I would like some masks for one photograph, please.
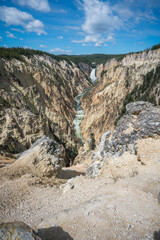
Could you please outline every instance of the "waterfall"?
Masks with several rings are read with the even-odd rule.
[[[90,72],[90,77],[92,81],[93,82],[97,80],[96,73],[96,69],[92,69],[91,74]]]
[[[83,109],[81,105],[81,100],[80,100],[83,95],[88,91],[89,91],[90,88],[87,88],[83,93],[78,95],[75,97],[75,101],[76,115],[74,121],[73,119],[74,128],[76,132],[76,136],[80,139],[81,139],[83,143],[85,143],[83,137],[81,129],[81,122],[83,119],[85,115],[85,111]],[[92,81],[93,82],[97,80],[95,73],[96,73],[96,69],[92,69],[90,76],[90,77]]]

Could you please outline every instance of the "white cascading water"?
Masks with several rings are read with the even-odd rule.
[[[91,88],[87,88],[83,93],[76,96],[75,99],[75,107],[77,112],[74,121],[73,119],[74,127],[74,128],[76,132],[76,136],[80,139],[81,139],[84,144],[84,140],[82,135],[81,126],[81,122],[83,119],[85,115],[85,111],[82,108],[81,103],[81,99],[80,101],[81,97]],[[90,77],[92,81],[93,82],[97,80],[95,73],[96,73],[96,69],[92,69],[90,76]]]
[[[90,72],[90,77],[92,81],[93,82],[97,80],[96,73],[96,69],[92,69],[91,74]]]

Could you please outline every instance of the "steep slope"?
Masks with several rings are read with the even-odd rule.
[[[87,172],[88,175],[94,177],[100,175],[101,169],[105,167],[108,171],[108,175],[112,174],[113,172],[117,175],[121,175],[122,171],[124,175],[129,174],[133,167],[136,167],[136,163],[143,165],[147,165],[150,161],[151,165],[155,162],[153,160],[155,157],[157,166],[160,166],[159,163],[160,159],[159,155],[160,133],[160,107],[156,107],[152,104],[148,102],[139,101],[137,102],[133,102],[126,105],[126,114],[119,120],[116,127],[114,131],[108,131],[104,133],[101,139],[100,143],[97,147],[92,158],[93,160],[91,165]],[[119,162],[119,156],[124,156],[127,154],[126,158],[124,157],[123,162]],[[128,163],[129,154],[132,158],[134,156],[133,162]]]
[[[44,134],[53,138],[66,145],[70,151],[75,142],[75,135],[72,123],[75,115],[75,101],[74,97],[84,91],[91,84],[87,76],[87,67],[89,73],[89,66],[85,65],[81,65],[81,68],[73,63],[68,64],[65,60],[57,61],[49,56],[45,55],[34,55],[29,57],[21,56],[23,60],[13,59],[8,60],[1,58],[0,61],[0,145],[1,155],[8,152],[13,153],[17,153],[26,149],[34,142]]]
[[[85,117],[82,123],[82,132],[85,140],[90,137],[91,134],[94,134],[95,139],[97,144],[98,143],[103,133],[108,129],[112,129],[116,123],[118,117],[123,115],[125,111],[125,105],[130,102],[134,101],[143,100],[151,102],[157,105],[160,105],[160,49],[157,50],[127,55],[123,60],[119,62],[114,59],[98,66],[96,74],[98,78],[98,80],[92,88],[86,93],[82,99],[82,106],[85,111]]]

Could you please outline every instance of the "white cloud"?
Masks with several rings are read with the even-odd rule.
[[[94,43],[95,48],[96,47],[100,47],[103,44],[107,42],[115,43],[115,40],[113,36],[109,34],[105,39],[101,34],[96,34],[94,35],[86,35],[84,39],[76,40],[72,40],[73,43],[81,43],[83,44]],[[85,46],[84,44],[83,46]]]
[[[82,43],[83,48],[85,46],[91,46],[91,44]]]
[[[58,39],[63,39],[63,36],[57,36]]]
[[[84,22],[81,27],[85,35],[84,39],[76,40],[72,40],[72,42],[77,43],[93,43],[95,47],[100,45],[110,43],[114,44],[117,42],[113,36],[117,30],[124,29],[128,31],[131,27],[132,28],[141,21],[147,21],[152,22],[157,19],[153,15],[152,9],[144,2],[146,1],[152,5],[153,5],[150,0],[142,0],[136,3],[135,0],[127,0],[117,1],[117,4],[113,3],[113,1],[101,0],[76,0],[77,4],[81,8],[79,9],[84,11]]]
[[[112,5],[112,9],[115,13],[116,11],[117,16],[118,14],[120,18],[124,20],[122,21],[126,21],[130,18],[134,17],[134,14],[129,7],[129,6],[123,3],[119,4],[117,4],[113,6]]]
[[[8,48],[8,46],[6,44],[2,45],[6,48]]]
[[[47,33],[43,30],[44,28],[44,24],[39,20],[31,20],[33,21],[29,21],[28,25],[27,23],[25,27],[28,32],[35,32],[38,34],[36,35],[41,35],[42,33],[45,34]]]
[[[73,43],[83,43],[84,42],[83,38],[82,40],[72,40]]]
[[[66,26],[66,28],[73,30],[80,30],[80,27],[76,26]]]
[[[30,14],[25,12],[23,12],[13,7],[8,7],[2,6],[4,7],[0,7],[0,20],[4,21],[7,25],[17,25],[22,26],[25,30],[29,32],[34,32],[38,34],[36,35],[46,34],[46,32],[44,30],[44,26],[42,22],[33,18],[34,17]]]
[[[87,35],[84,40],[84,42],[88,43],[91,42],[97,42],[99,37],[99,34],[98,36],[96,35]]]
[[[147,21],[151,22],[156,20],[156,17],[153,15],[152,8],[153,7],[157,6],[155,4],[154,6],[154,0],[150,1],[151,0],[143,0],[135,2],[134,0],[124,0],[124,2],[119,3],[113,6],[112,5],[112,10],[116,12],[116,13],[128,27],[130,27],[129,25],[133,26],[135,23],[139,23],[141,21]],[[155,2],[159,3],[157,2],[159,1],[155,0]],[[159,6],[160,8],[160,3]]]
[[[47,46],[42,44],[39,46],[42,48],[47,48]]]
[[[0,35],[0,43],[2,41],[2,37]]]
[[[13,34],[8,31],[6,31],[7,36],[6,34],[6,36],[9,38],[17,38],[17,37],[13,35]]]
[[[79,32],[76,34],[83,36],[85,35],[84,32]]]
[[[28,46],[24,46],[24,49],[32,49],[32,48]]]
[[[51,10],[49,4],[47,0],[14,0],[12,1],[20,5],[21,6],[27,6],[34,9],[38,11],[47,12],[49,12]]]
[[[82,0],[83,3],[81,5],[84,11],[85,15],[85,21],[83,25],[82,26],[82,30],[84,31],[85,35],[84,39],[78,40],[74,40],[71,42],[78,43],[94,43],[94,47],[99,47],[106,42],[115,42],[115,41],[112,36],[112,40],[111,37],[110,33],[114,31],[116,29],[118,29],[123,26],[123,24],[120,18],[115,14],[114,13],[111,7],[108,2],[103,2],[99,0]]]
[[[115,43],[116,42],[114,37],[112,36],[114,35],[109,34],[107,37],[106,42],[110,42]]]
[[[25,12],[20,11],[13,7],[8,7],[2,6],[4,7],[0,7],[0,20],[4,21],[7,25],[20,25],[24,26],[26,23],[27,22],[33,19],[32,15],[29,14]]]
[[[24,31],[20,29],[12,28],[10,29],[17,32],[25,33],[24,32]]]
[[[66,14],[68,12],[66,10],[62,9],[53,8],[55,9],[51,10],[55,13],[61,13]]]
[[[97,42],[98,43],[95,43],[94,47],[101,47],[101,44]]]
[[[23,38],[20,38],[20,40],[23,40]]]
[[[83,0],[84,4],[85,19],[85,23],[82,25],[82,29],[88,34],[92,35],[95,34],[99,34],[106,33],[115,29],[118,29],[122,24],[121,19],[118,18],[118,16],[114,15],[112,10],[108,2],[104,2],[97,0],[91,0],[93,1],[87,0]]]
[[[58,48],[53,48],[55,49],[51,49],[50,52],[54,53],[67,54],[71,54],[72,52],[72,50],[66,50]]]

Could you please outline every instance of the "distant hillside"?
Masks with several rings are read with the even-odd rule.
[[[0,57],[8,59],[10,59],[14,58],[19,60],[24,61],[22,55],[29,57],[30,57],[36,54],[37,55],[45,55],[49,56],[54,59],[58,61],[65,60],[69,63],[71,63],[71,61],[78,65],[81,62],[85,63],[92,67],[96,67],[97,65],[103,63],[107,63],[105,62],[114,58],[120,61],[127,55],[132,53],[120,54],[101,54],[81,55],[56,55],[45,52],[39,50],[20,48],[2,48],[1,46],[0,51]],[[155,50],[159,48],[160,48],[160,44],[158,44],[151,47],[152,48],[148,48],[144,51]],[[137,52],[135,53],[139,53],[141,52]]]
[[[119,61],[123,59],[126,55],[126,54],[115,55],[113,54],[93,54],[89,55],[62,55],[61,58],[62,56],[65,57],[67,59],[72,61],[77,64],[81,62],[83,62],[90,65],[90,66],[94,67],[99,64],[104,63],[109,60],[114,58],[118,60]]]
[[[15,47],[11,48],[5,48],[1,47],[0,50],[0,56],[1,58],[10,59],[14,58],[22,61],[24,60],[22,56],[23,55],[29,57],[33,56],[34,55],[47,55],[53,58],[58,61],[65,59],[66,58],[62,56],[58,56],[51,54],[50,54],[46,52],[41,51],[32,49],[18,48],[20,47],[16,48]]]
[[[1,58],[10,59],[14,58],[22,61],[24,60],[22,56],[23,55],[29,57],[30,57],[36,54],[37,55],[47,55],[58,61],[65,60],[70,63],[71,61],[75,63],[76,64],[80,64],[78,63],[83,62],[93,67],[95,67],[97,64],[104,63],[108,60],[115,58],[118,60],[122,60],[126,55],[127,54],[113,55],[101,54],[83,55],[55,55],[45,52],[37,50],[20,48],[0,48],[0,56]]]

